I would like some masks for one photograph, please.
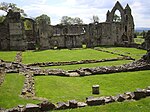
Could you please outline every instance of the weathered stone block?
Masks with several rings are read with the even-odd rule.
[[[106,104],[107,103],[115,102],[115,98],[112,96],[108,96],[110,97],[105,97],[104,99]]]
[[[66,109],[68,109],[69,105],[70,104],[66,104],[65,102],[58,102],[57,105],[57,110]]]
[[[105,104],[105,101],[103,97],[99,97],[101,98],[88,98],[86,101],[86,103],[90,106],[101,105]]]
[[[121,102],[123,102],[125,99],[123,95],[117,95],[116,97],[116,101]]]
[[[69,103],[69,108],[77,108],[78,107],[77,103],[79,103],[75,100],[70,100]]]
[[[43,103],[38,104],[40,108],[41,111],[47,111],[55,109],[56,107],[53,103],[46,101],[41,102]]]
[[[150,90],[146,90],[146,96],[150,96]]]
[[[92,94],[99,94],[99,85],[93,85],[92,88]]]
[[[88,105],[84,102],[79,102],[77,103],[78,107],[84,107]]]
[[[134,95],[134,93],[132,92],[126,92],[125,94],[124,92],[124,97],[126,100],[133,99]]]
[[[38,105],[34,104],[27,104],[25,107],[25,112],[40,112],[40,109]]]
[[[6,111],[7,112],[20,112],[18,108],[14,107],[15,108],[12,108]]]
[[[134,95],[133,99],[138,100],[142,98],[145,98],[146,96],[146,92],[144,90],[138,89],[138,90],[134,92]]]
[[[25,106],[23,105],[18,105],[18,108],[20,112],[24,112],[25,110]]]

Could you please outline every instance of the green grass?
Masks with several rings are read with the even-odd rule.
[[[84,77],[70,77],[48,76],[36,76],[35,79],[36,96],[48,98],[51,101],[55,103],[61,101],[66,101],[70,100],[75,99],[79,101],[85,101],[85,98],[89,96],[93,96],[91,93],[91,89],[92,85],[96,84],[100,84],[100,90],[101,94],[96,96],[101,96],[116,95],[120,93],[123,93],[127,91],[133,91],[137,88],[144,88],[150,85],[150,77],[149,79],[150,70],[145,70],[147,71],[129,72],[120,73],[106,74],[96,75]],[[56,62],[59,61],[75,61],[91,59],[100,60],[98,59],[115,58],[119,55],[115,55],[90,49],[81,49],[71,50],[63,49],[61,50],[48,50],[40,51],[36,52],[30,51],[23,52],[23,63],[45,62],[52,61]],[[10,108],[16,106],[20,104],[33,103],[37,104],[40,101],[20,98],[19,96],[23,87],[25,77],[23,75],[15,74],[7,74],[4,82],[0,87],[0,107],[6,108]],[[146,112],[150,110],[150,98],[146,98],[138,101],[118,103],[114,103],[102,106],[87,107],[79,109],[67,110],[61,110],[67,112],[100,112],[98,111],[111,112],[109,111],[116,112],[128,111],[135,112]],[[68,70],[77,69],[81,67],[93,67],[102,66],[119,65],[132,62],[128,60],[121,60],[119,61],[105,62],[101,63],[85,64],[72,65],[60,66],[54,66],[49,68],[56,68]],[[142,55],[146,53],[146,51],[133,48],[113,47],[99,47],[102,49],[130,56],[138,60]],[[14,61],[16,54],[17,53],[13,51],[7,52],[0,51],[0,59],[11,61]]]
[[[146,52],[146,50],[138,49],[134,48],[120,47],[98,47],[101,49],[108,50],[106,51],[111,51],[122,54],[129,56],[130,56],[136,59],[136,60],[141,58]]]
[[[71,70],[75,70],[76,69],[90,67],[90,68],[93,67],[104,66],[108,66],[112,65],[110,66],[114,65],[112,66],[126,64],[132,62],[131,60],[118,60],[120,61],[116,61],[104,62],[98,63],[84,64],[71,65],[59,66],[44,67],[41,68],[45,69],[49,69],[48,68],[52,69],[56,69]]]
[[[143,38],[143,36],[138,35],[137,38]]]
[[[91,49],[77,49],[71,50],[64,49],[60,50],[46,50],[37,52],[29,51],[23,53],[23,63],[30,63],[41,62],[45,62],[54,61],[52,62],[61,61],[78,61],[82,60],[93,59],[97,60],[107,58],[114,58],[118,57],[118,55],[108,54],[110,53],[101,52]]]
[[[23,87],[24,79],[25,79],[23,75],[15,74],[6,74],[5,79],[5,80],[1,86],[0,89],[0,107],[7,108],[9,108],[17,106],[19,104],[33,103],[37,103],[38,101],[29,100],[19,97],[19,96],[21,93],[21,91]]]
[[[86,97],[91,96],[92,96],[91,91],[91,89],[92,85],[97,84],[101,85],[100,86],[100,92],[101,92],[100,96],[104,96],[115,95],[129,91],[133,91],[137,88],[144,88],[150,85],[150,80],[149,76],[150,72],[148,69],[147,71],[131,72],[116,73],[104,75],[96,75],[84,77],[69,77],[49,76],[39,76],[35,77],[35,81],[36,95],[41,97],[45,97],[49,99],[50,101],[54,102],[65,101],[73,99],[76,99],[80,101],[84,101]]]
[[[52,111],[55,112],[149,112],[150,108],[150,97],[136,101],[128,101],[120,103],[117,103],[117,102],[101,106],[83,107],[85,108],[71,109],[66,110]]]
[[[15,59],[16,53],[18,52],[14,51],[0,51],[0,59],[7,61],[14,61]]]
[[[134,38],[134,42],[138,44],[142,44],[144,41],[144,39],[139,37],[140,38]]]

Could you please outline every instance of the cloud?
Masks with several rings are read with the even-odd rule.
[[[56,24],[60,23],[60,20],[62,16],[80,17],[84,22],[84,23],[88,23],[91,22],[90,19],[94,15],[100,16],[99,17],[101,22],[104,22],[106,18],[106,15],[107,11],[112,9],[115,4],[117,0],[12,0],[10,1],[14,3],[15,3],[21,8],[25,10],[25,11],[29,16],[30,17],[36,17],[42,14],[46,14],[51,17],[51,22],[52,24]],[[119,0],[123,7],[125,7],[127,3],[130,5],[136,26],[150,26],[150,17],[150,1],[148,0]],[[6,0],[7,2],[11,0],[7,0]],[[2,13],[0,10],[0,14]]]

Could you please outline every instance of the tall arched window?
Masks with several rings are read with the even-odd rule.
[[[119,10],[116,10],[113,17],[113,21],[116,22],[121,22],[121,14]]]

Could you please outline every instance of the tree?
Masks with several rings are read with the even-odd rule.
[[[83,24],[83,22],[79,17],[75,17],[73,20],[73,24]]]
[[[92,22],[93,23],[99,23],[99,17],[97,15],[93,15],[92,20],[91,18]]]
[[[0,10],[2,10],[6,12],[9,12],[10,8],[13,12],[19,12],[23,15],[21,16],[27,16],[27,15],[24,11],[23,9],[17,7],[17,5],[13,3],[9,3],[3,2],[1,3],[0,4]]]
[[[72,20],[73,21],[71,17],[65,16],[64,15],[61,19],[61,24],[66,25],[72,24]]]
[[[32,25],[31,21],[27,20],[25,20],[24,23],[25,30],[32,30]]]
[[[5,16],[3,15],[1,16],[0,17],[0,23],[1,23],[5,20]]]
[[[72,18],[67,16],[63,16],[61,20],[61,24],[66,25],[72,25],[79,24],[83,24],[83,21],[78,17]]]
[[[116,22],[120,22],[121,21],[121,17],[116,14],[114,14],[114,16],[113,21]]]
[[[45,14],[43,14],[35,18],[36,23],[37,23],[38,25],[41,20],[43,21],[46,21],[46,24],[51,24],[50,17]]]

